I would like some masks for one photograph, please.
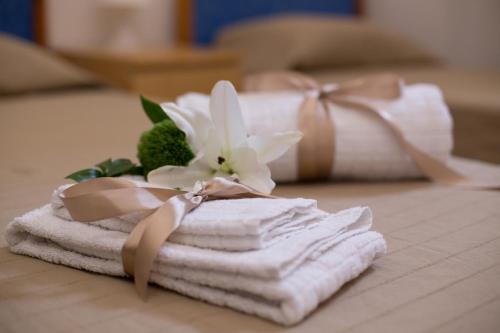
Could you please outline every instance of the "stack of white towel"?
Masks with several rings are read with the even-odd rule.
[[[335,129],[335,152],[326,152],[334,154],[334,164],[331,171],[332,178],[377,179],[396,179],[420,177],[421,173],[411,158],[407,155],[388,128],[373,116],[364,112],[330,103],[329,107],[331,119]],[[393,117],[395,121],[404,132],[408,140],[422,150],[438,160],[445,161],[450,157],[453,144],[452,129],[452,119],[439,87],[429,84],[416,84],[402,86],[402,96],[395,100],[386,100],[363,98],[364,102],[383,110]],[[255,93],[240,93],[239,98],[248,134],[267,134],[298,129],[298,113],[305,96],[302,92],[285,91],[283,92]],[[298,149],[296,144],[281,157],[269,164],[274,181],[292,181],[297,180],[298,171],[297,167]],[[189,93],[178,97],[177,104],[182,107],[189,107],[208,112],[209,96],[196,93]]]
[[[215,304],[232,308],[286,325],[296,324],[349,280],[353,279],[370,266],[375,258],[385,252],[386,244],[381,234],[370,230],[372,221],[371,210],[366,207],[358,207],[331,214],[317,209],[315,200],[304,199],[265,199],[260,198],[210,201],[204,203],[185,217],[181,225],[171,236],[162,248],[154,264],[150,281],[164,287]],[[11,251],[39,258],[47,261],[105,274],[124,276],[121,259],[121,249],[130,231],[142,216],[136,214],[89,223],[76,222],[71,220],[58,195],[65,187],[56,190],[51,203],[15,219],[7,228],[7,238]]]

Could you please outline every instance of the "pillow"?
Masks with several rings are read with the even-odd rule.
[[[226,27],[221,30],[216,39],[216,47],[227,48],[239,51],[243,55],[244,71],[251,72],[270,70],[329,68],[352,66],[366,66],[393,63],[428,63],[437,62],[434,57],[405,38],[382,30],[370,23],[361,19],[343,18],[333,16],[315,15],[282,15],[251,20]]]
[[[1,68],[0,75],[0,94],[2,95],[26,92],[30,91],[92,84],[97,82],[90,75],[46,50],[33,44],[9,35],[0,33],[0,64]]]

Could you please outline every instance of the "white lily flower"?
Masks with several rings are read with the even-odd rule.
[[[297,131],[282,132],[263,136],[248,136],[246,130],[237,94],[232,84],[228,81],[219,81],[212,90],[208,114],[203,110],[196,110],[180,107],[173,103],[161,104],[162,108],[167,114],[185,134],[196,156],[186,167],[176,166],[164,166],[152,171],[148,175],[148,181],[156,184],[190,191],[196,182],[206,180],[218,176],[233,176],[238,178],[240,182],[253,188],[263,193],[270,193],[275,185],[271,178],[271,174],[267,164],[283,155],[290,147],[302,138],[302,133]]]

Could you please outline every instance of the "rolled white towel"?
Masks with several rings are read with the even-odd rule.
[[[335,151],[330,153],[334,154],[334,162],[331,172],[332,178],[377,179],[389,179],[412,178],[422,176],[415,164],[402,149],[392,134],[379,120],[364,112],[330,103],[330,114],[335,130]],[[364,98],[363,100],[388,112],[402,129],[411,143],[441,161],[447,160],[451,153],[453,143],[452,134],[452,120],[439,87],[428,84],[405,85],[402,90],[402,95],[399,99],[390,101]],[[298,130],[298,112],[304,97],[303,92],[248,93],[238,94],[248,134],[267,134],[277,131]],[[270,163],[272,178],[277,181],[292,181],[297,180],[298,171],[297,166],[297,145],[280,158]],[[191,107],[204,112],[208,111],[209,96],[196,93],[189,93],[179,97],[176,102],[182,107]]]
[[[354,208],[358,213],[340,221],[333,216],[308,227],[261,250],[235,252],[217,251],[167,242],[160,251],[154,265],[150,281],[183,294],[222,306],[227,306],[250,314],[254,314],[287,325],[297,323],[340,288],[343,284],[357,276],[370,265],[376,257],[384,252],[386,247],[383,236],[370,230],[372,218],[369,208]],[[103,229],[90,223],[69,222],[54,215],[49,204],[14,220],[7,228],[6,238],[11,250],[16,253],[28,255],[52,262],[105,274],[124,276],[120,252],[128,233]],[[339,233],[339,223],[345,229]]]

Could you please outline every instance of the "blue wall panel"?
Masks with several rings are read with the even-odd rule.
[[[196,0],[194,4],[194,40],[199,44],[205,44],[211,42],[215,36],[216,31],[225,25],[241,20],[253,17],[264,16],[282,13],[316,13],[346,15],[354,15],[355,11],[355,1],[351,0],[249,0],[245,1],[229,0]]]
[[[33,0],[0,0],[0,31],[3,32],[15,35],[28,40],[33,40]]]

